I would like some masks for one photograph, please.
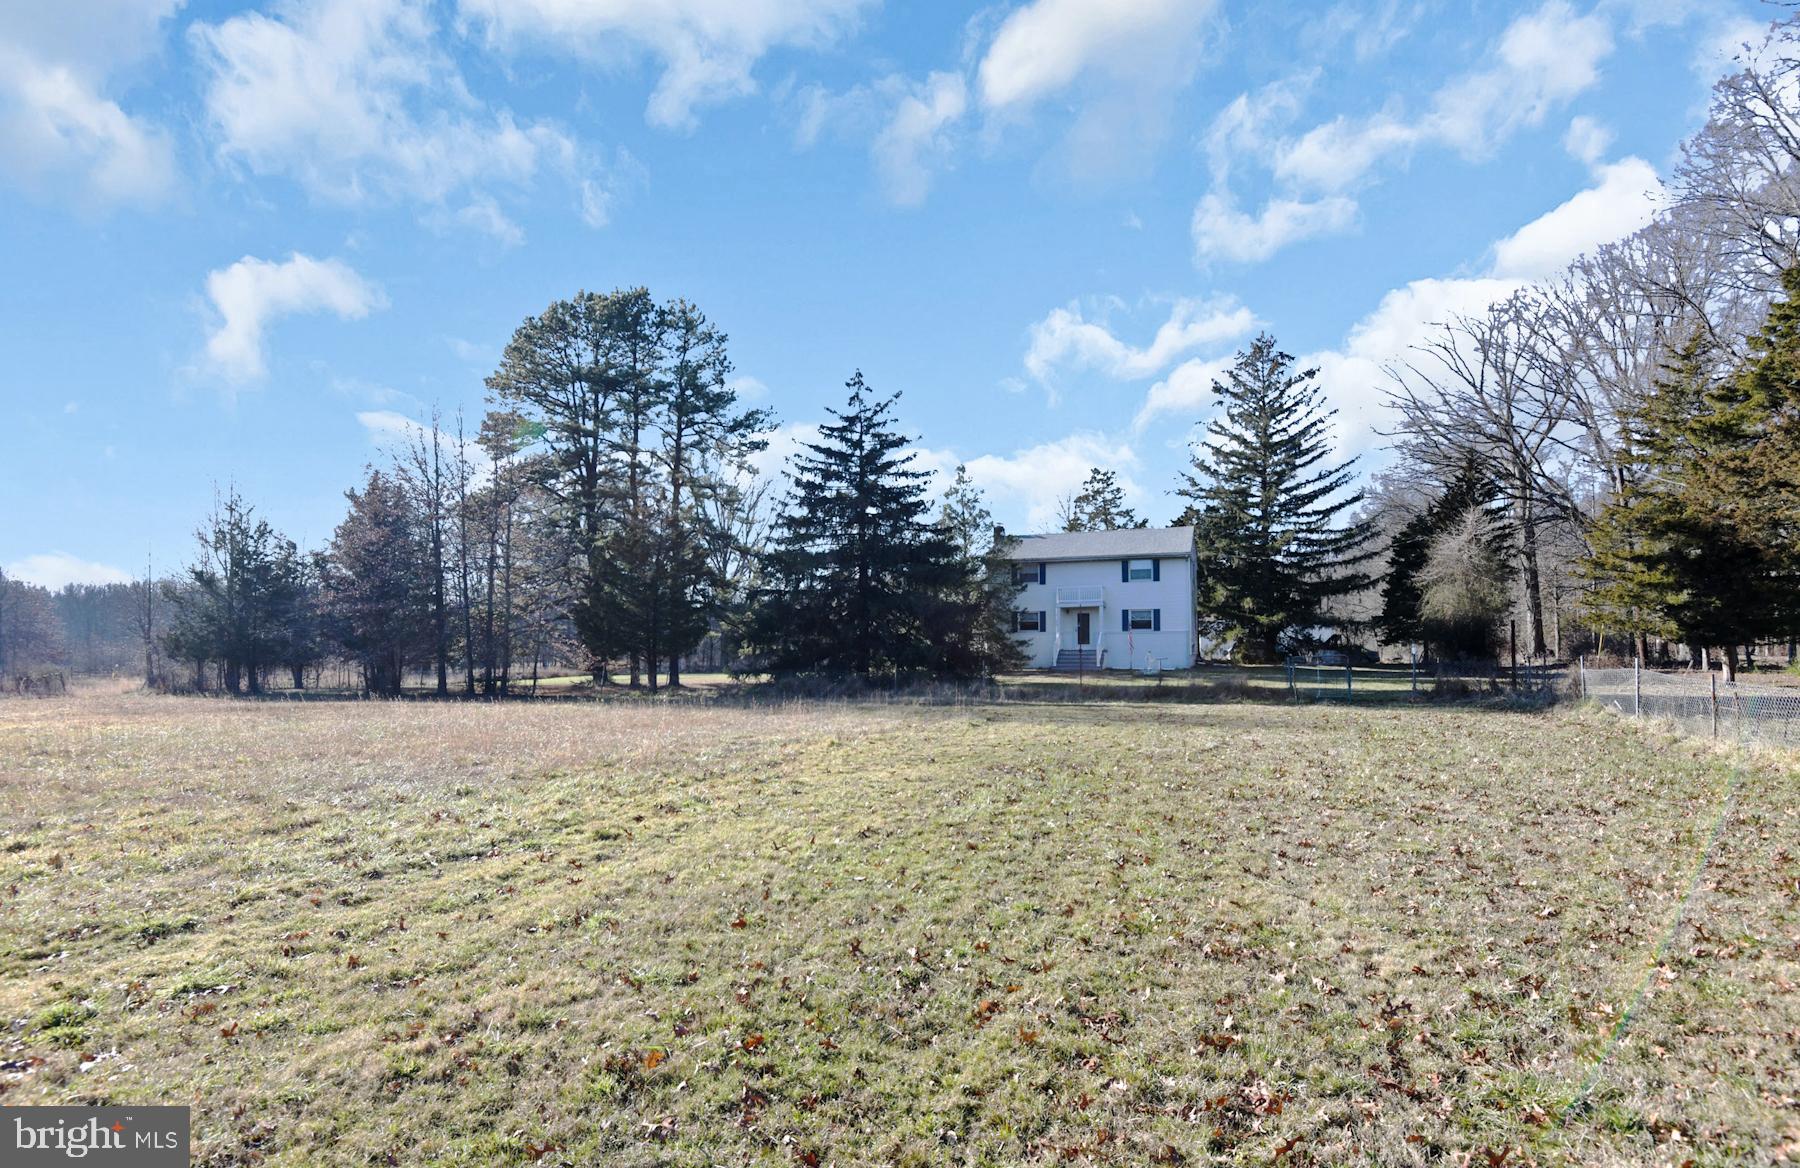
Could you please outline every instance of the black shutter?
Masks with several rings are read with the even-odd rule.
[[[1122,627],[1121,631],[1130,632],[1130,609],[1121,609]]]
[[[1046,581],[1046,565],[1043,561],[1037,565],[1038,573],[1037,583],[1042,586]]]
[[[1153,631],[1160,631],[1160,609],[1152,609],[1152,627]]]
[[[1047,631],[1047,615],[1045,611],[1040,610],[1038,613],[1038,619],[1039,631]]]
[[[1160,581],[1160,559],[1152,559],[1152,581]]]
[[[1128,560],[1121,560],[1121,582],[1129,582],[1130,578],[1130,561]]]

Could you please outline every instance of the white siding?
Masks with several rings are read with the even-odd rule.
[[[1158,557],[1160,579],[1122,581],[1120,560],[1053,561],[1044,564],[1044,584],[1027,583],[1013,604],[1020,610],[1046,612],[1049,626],[1045,631],[1018,633],[1034,668],[1050,668],[1056,663],[1059,627],[1061,649],[1076,649],[1074,608],[1058,604],[1059,589],[1097,589],[1098,602],[1080,606],[1093,609],[1094,643],[1088,647],[1102,652],[1101,667],[1111,669],[1144,669],[1153,657],[1163,669],[1188,668],[1195,662],[1193,570],[1191,558]],[[1124,631],[1121,614],[1130,608],[1160,610],[1160,631]]]

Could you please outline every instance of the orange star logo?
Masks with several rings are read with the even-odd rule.
[[[112,1126],[112,1130],[115,1132],[123,1132],[123,1126],[122,1122],[116,1121]]]

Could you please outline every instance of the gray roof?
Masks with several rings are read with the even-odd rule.
[[[1011,559],[1031,562],[1166,557],[1187,557],[1192,551],[1195,530],[1190,526],[1058,533],[1020,536],[1010,555]]]

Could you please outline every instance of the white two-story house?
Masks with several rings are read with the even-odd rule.
[[[1034,668],[1163,670],[1193,667],[1196,657],[1195,604],[1196,570],[1193,527],[1175,527],[1019,536],[1011,552],[1016,578],[1023,586],[1015,601],[1014,629]]]

